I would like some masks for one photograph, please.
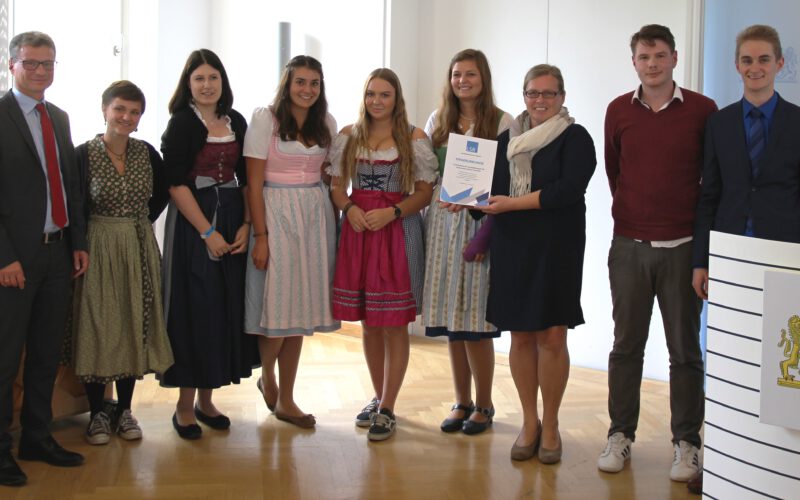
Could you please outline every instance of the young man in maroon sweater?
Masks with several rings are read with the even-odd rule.
[[[704,418],[703,364],[699,341],[701,302],[692,289],[692,242],[694,214],[700,188],[704,131],[707,117],[717,109],[713,100],[677,86],[672,78],[678,59],[673,35],[667,27],[647,24],[631,37],[632,61],[641,83],[637,89],[617,98],[608,105],[605,123],[605,165],[613,200],[614,235],[608,261],[615,327],[613,348],[609,356],[609,413],[611,422],[607,446],[598,459],[598,469],[608,472],[619,472],[630,455],[639,417],[641,381],[645,346],[655,297],[661,310],[670,360],[670,386],[671,428],[675,455],[669,477],[677,481],[688,481],[700,468],[698,451],[701,444],[699,432]]]

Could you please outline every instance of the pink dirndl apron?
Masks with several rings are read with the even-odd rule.
[[[364,320],[365,326],[403,326],[415,320],[416,304],[411,287],[402,221],[398,218],[377,231],[355,232],[346,217],[342,224],[334,278],[333,299],[333,317],[338,320],[353,321]],[[390,207],[403,199],[404,195],[398,192],[390,192],[353,189],[350,199],[365,212],[378,208]]]

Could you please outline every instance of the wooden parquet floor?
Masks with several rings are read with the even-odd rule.
[[[300,407],[317,415],[318,424],[315,430],[303,430],[279,421],[267,410],[255,386],[256,375],[240,384],[216,391],[215,404],[233,419],[230,431],[204,430],[203,438],[194,442],[180,440],[170,425],[178,390],[161,388],[151,376],[137,385],[133,411],[143,429],[144,439],[134,443],[115,438],[106,446],[88,446],[82,437],[89,415],[71,417],[54,424],[54,435],[64,446],[85,454],[86,465],[67,470],[33,462],[19,462],[30,478],[23,488],[0,487],[0,499],[261,499],[500,499],[523,498],[562,499],[648,499],[691,498],[683,484],[673,483],[668,478],[672,455],[669,433],[668,386],[662,382],[644,381],[640,423],[632,460],[620,474],[603,474],[596,469],[596,458],[604,446],[608,419],[606,410],[607,380],[604,372],[573,367],[559,421],[565,450],[562,463],[554,466],[541,465],[536,459],[521,463],[510,461],[509,450],[518,432],[521,414],[506,355],[498,355],[493,398],[497,411],[493,428],[481,435],[445,434],[438,429],[453,400],[446,344],[412,336],[411,362],[397,406],[398,426],[395,436],[386,442],[368,443],[365,430],[354,426],[353,417],[372,395],[357,327],[351,326],[340,332],[306,338],[295,395]]]

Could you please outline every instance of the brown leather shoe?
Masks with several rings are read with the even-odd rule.
[[[541,421],[537,421],[538,427],[536,436],[533,442],[527,446],[519,446],[515,441],[512,447],[510,456],[512,460],[519,461],[527,460],[536,456],[539,446],[542,429]]]
[[[563,449],[563,444],[559,431],[558,436],[558,444],[557,448],[553,449],[548,449],[542,446],[540,446],[538,453],[538,458],[541,463],[546,464],[553,464],[557,463],[561,460]]]
[[[310,414],[306,414],[299,416],[293,416],[281,413],[276,411],[274,414],[277,419],[297,426],[301,428],[309,429],[314,427],[316,423],[316,420],[314,416]]]

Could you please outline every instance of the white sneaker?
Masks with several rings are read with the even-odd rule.
[[[125,409],[121,414],[118,420],[117,431],[120,437],[126,440],[137,440],[142,438],[142,431],[136,419],[132,415],[131,410]]]
[[[599,470],[606,472],[616,473],[622,470],[625,462],[630,458],[632,441],[624,436],[622,432],[616,432],[609,437],[606,448],[601,454],[598,459],[597,464]]]
[[[681,440],[678,444],[674,444],[674,457],[670,472],[670,478],[674,481],[683,482],[687,482],[696,474],[701,470],[701,465],[699,449],[693,445],[685,441]]]
[[[85,436],[87,442],[93,445],[101,445],[106,444],[110,441],[111,431],[110,418],[105,412],[100,411],[92,418],[86,431]]]

